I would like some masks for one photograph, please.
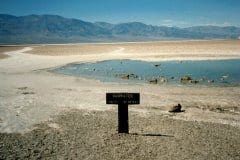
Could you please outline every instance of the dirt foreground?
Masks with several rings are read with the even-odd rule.
[[[116,111],[85,111],[73,110],[58,116],[53,120],[36,126],[33,131],[23,134],[16,133],[8,134],[4,133],[0,134],[0,158],[5,159],[89,159],[93,160],[98,159],[116,160],[127,159],[138,159],[142,160],[151,159],[222,159],[240,159],[240,154],[239,148],[240,144],[240,129],[226,125],[210,123],[203,123],[179,120],[175,120],[168,116],[162,116],[151,111],[146,115],[140,115],[135,112],[130,112],[130,134],[116,134],[117,115]]]
[[[20,50],[3,53],[9,57],[0,60],[0,159],[90,159],[239,159],[240,137],[240,87],[197,87],[141,84],[127,84],[105,83],[79,77],[72,77],[50,73],[47,69],[75,62],[92,62],[111,59],[119,59],[158,60],[219,59],[225,59],[240,58],[240,41],[189,41],[185,42],[170,42],[136,43],[59,45],[53,45],[22,47]],[[130,107],[130,135],[117,134],[117,120],[116,105],[106,105],[105,98],[106,92],[140,92],[142,104]],[[185,112],[175,114],[167,112],[170,106],[181,103]]]

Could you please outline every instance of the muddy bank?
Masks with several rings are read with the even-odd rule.
[[[199,122],[176,120],[171,118],[174,114],[168,116],[158,115],[153,112],[148,114],[140,114],[136,112],[130,111],[130,134],[117,134],[117,112],[113,109],[110,111],[88,111],[72,110],[66,113],[61,114],[50,121],[35,126],[33,131],[22,134],[14,133],[9,134],[5,133],[0,133],[0,159],[240,159],[240,129],[228,125]]]

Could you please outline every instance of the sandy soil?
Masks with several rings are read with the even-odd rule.
[[[0,60],[0,133],[0,158],[19,158],[24,159],[28,157],[33,159],[49,157],[53,159],[57,158],[96,159],[98,155],[100,159],[140,159],[144,157],[151,159],[157,158],[162,159],[239,159],[239,151],[236,149],[240,147],[239,135],[240,123],[240,87],[195,87],[141,84],[135,85],[125,84],[105,83],[94,80],[85,79],[80,77],[72,77],[46,72],[49,68],[61,66],[73,62],[91,62],[110,59],[132,59],[153,60],[186,59],[195,58],[200,59],[233,58],[240,58],[240,48],[239,41],[195,41],[193,42],[165,42],[151,43],[95,44],[89,49],[90,44],[72,45],[57,45],[26,47],[20,50],[4,53],[10,57]],[[131,132],[138,135],[116,135],[116,105],[106,105],[105,98],[106,92],[121,92],[141,92],[141,104],[130,108],[130,122],[134,124]],[[167,111],[169,107],[180,102],[185,111],[178,114],[172,114]],[[167,52],[158,51],[159,47],[164,49],[165,45],[170,45],[168,53],[176,51],[174,47],[182,49],[173,56],[163,57],[163,53],[167,56]],[[161,136],[143,136],[143,134],[163,134],[174,136],[174,138]],[[195,53],[199,53],[191,57],[185,55],[196,45]],[[150,54],[146,51],[148,45],[156,47],[154,53]],[[215,50],[213,57],[208,49]],[[128,48],[137,48],[134,52]],[[184,50],[183,45],[188,46]],[[127,151],[126,157],[123,151]],[[144,52],[142,46],[146,47]],[[31,149],[31,145],[36,145]]]

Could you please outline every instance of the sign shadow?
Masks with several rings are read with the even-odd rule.
[[[145,134],[134,133],[130,133],[128,134],[139,136],[144,136],[157,137],[175,137],[172,135],[158,134],[153,134],[149,133]]]

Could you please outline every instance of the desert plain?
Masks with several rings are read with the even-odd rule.
[[[50,72],[49,69],[56,68],[71,63],[82,63],[116,59],[125,59],[151,61],[186,60],[240,59],[240,40],[205,40],[203,41],[173,41],[151,42],[111,43],[64,44],[40,45],[8,46],[0,46],[0,159],[240,159],[240,86],[219,87],[215,86],[207,87],[198,86],[194,87],[181,85],[131,84],[126,83],[104,82],[93,79],[62,75]],[[117,105],[106,105],[106,92],[138,92],[142,95],[140,105],[129,106],[129,134],[117,134]],[[178,113],[168,113],[169,107],[178,104],[182,104],[184,112]]]

